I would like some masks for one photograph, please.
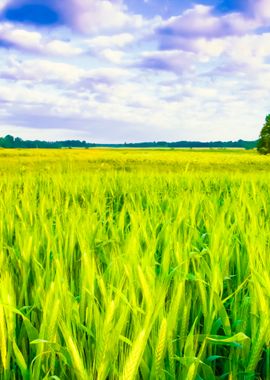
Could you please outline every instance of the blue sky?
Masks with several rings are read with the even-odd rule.
[[[270,112],[269,92],[270,74],[270,0],[264,0],[105,0],[4,0],[0,0],[0,135],[10,134],[26,138],[37,138],[50,140],[75,138],[98,142],[199,140],[203,141],[218,140],[255,139],[258,135],[266,114]]]

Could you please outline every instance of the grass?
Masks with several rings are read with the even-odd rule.
[[[270,160],[255,153],[242,151],[120,150],[0,150],[0,379],[124,379],[192,379],[270,379],[270,275],[269,266],[270,224]]]

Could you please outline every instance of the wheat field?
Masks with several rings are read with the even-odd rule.
[[[2,150],[0,157],[0,379],[114,380],[155,379],[210,380],[215,379],[270,379],[270,158],[246,151],[188,150],[113,150],[106,149],[28,150]]]

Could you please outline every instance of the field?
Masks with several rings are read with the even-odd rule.
[[[2,150],[0,157],[0,379],[122,380],[149,379],[211,380],[216,379],[270,379],[270,157],[257,155],[256,151],[142,150],[71,149],[63,150]]]

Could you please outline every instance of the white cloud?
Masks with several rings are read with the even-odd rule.
[[[255,1],[249,0],[249,4],[251,12],[255,15],[256,18],[261,20],[265,22],[269,21],[270,17],[270,4],[268,0],[257,0]]]
[[[194,70],[195,66],[195,62],[196,56],[193,52],[189,52],[178,50],[165,50],[163,51],[146,51],[141,54],[141,59],[138,64],[138,67],[150,69],[155,70],[163,70],[172,71],[176,73],[182,73],[185,71],[190,71]]]
[[[33,84],[39,83],[61,85],[90,87],[90,84],[101,84],[110,85],[116,82],[119,83],[135,75],[129,71],[131,70],[121,68],[109,67],[85,69],[73,64],[43,59],[18,59],[14,56],[9,58],[0,70],[0,77],[7,80],[23,81],[27,81]]]
[[[123,51],[110,49],[104,49],[99,53],[99,57],[100,56],[104,58],[112,63],[119,64],[123,61],[124,53]]]
[[[0,37],[1,39],[26,49],[35,49],[33,50],[40,49],[40,48],[42,40],[42,36],[39,32],[29,31],[26,30],[13,27],[11,24],[0,24]]]
[[[2,11],[6,6],[9,2],[9,0],[1,0],[0,3],[0,11]]]
[[[25,60],[21,61],[13,58],[9,60],[7,67],[0,71],[2,78],[12,79],[21,81],[25,81],[37,82],[41,83],[54,81],[55,82],[61,82],[70,84],[78,82],[82,76],[84,72],[84,70],[70,64],[65,63],[61,62],[55,62],[47,60],[38,59],[30,60]]]
[[[201,37],[214,38],[228,35],[243,34],[250,30],[253,30],[260,26],[257,20],[245,17],[242,13],[231,13],[218,16],[214,14],[212,6],[198,5],[194,5],[193,7],[185,11],[180,16],[174,16],[162,23],[159,29],[160,35],[163,36],[163,45],[171,44],[170,37],[176,38],[172,41],[174,41],[179,37],[192,38]]]
[[[91,48],[97,49],[110,48],[122,48],[132,43],[135,39],[134,35],[133,35],[129,33],[120,33],[122,34],[107,35],[103,35],[95,37],[91,39],[85,40],[85,44]]]
[[[40,50],[40,52],[44,52],[48,54],[49,55],[56,55],[64,57],[67,56],[73,56],[82,54],[84,52],[82,48],[74,46],[70,43],[64,41],[58,40],[51,40],[43,45]]]
[[[9,23],[0,24],[0,40],[7,42],[22,50],[41,54],[65,56],[70,56],[82,54],[83,50],[80,48],[72,45],[71,43],[48,37],[43,36],[40,32],[26,29],[18,28],[13,25]]]
[[[65,18],[68,25],[77,31],[85,34],[98,33],[103,30],[107,30],[136,29],[142,27],[144,22],[144,19],[142,15],[137,15],[129,14],[126,7],[122,1],[96,0],[68,0],[63,4],[59,3],[58,6]]]

